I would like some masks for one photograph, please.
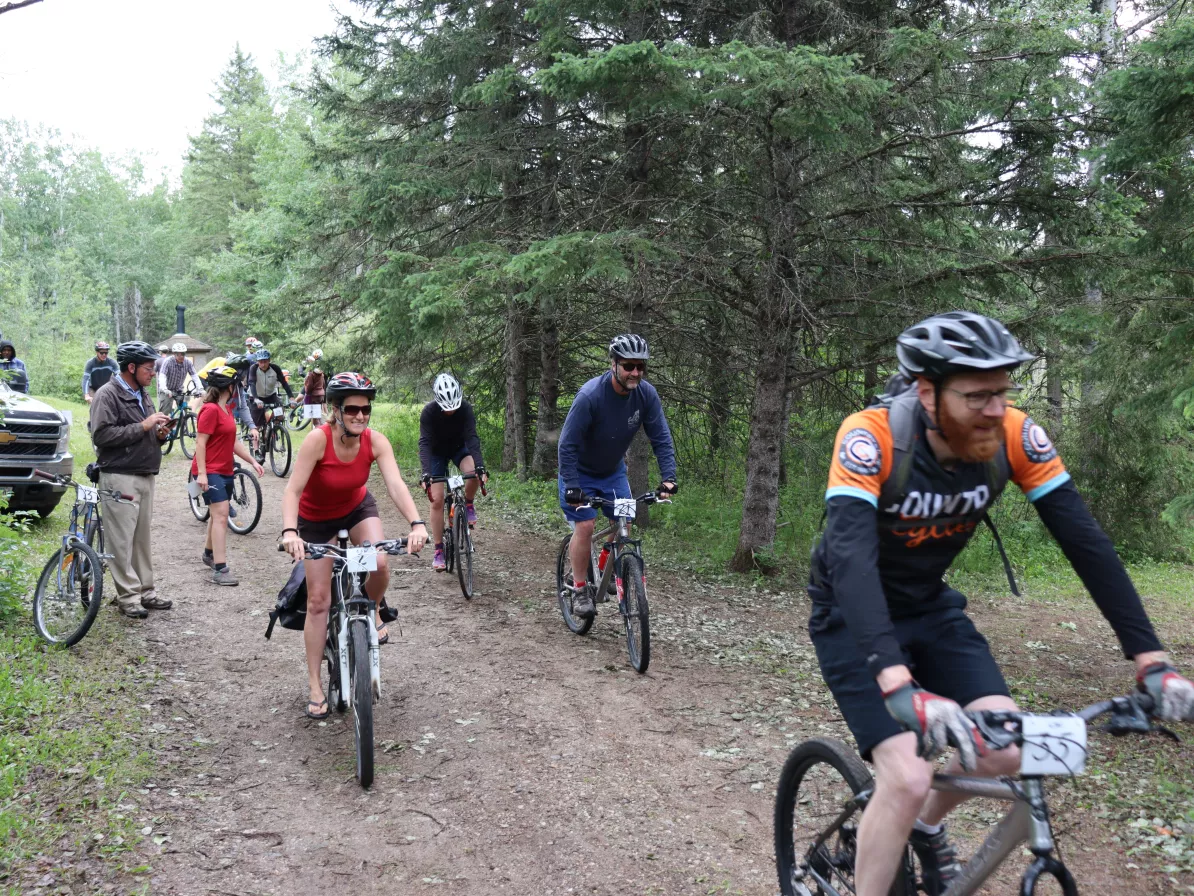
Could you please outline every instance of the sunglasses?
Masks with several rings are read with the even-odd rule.
[[[97,352],[97,355],[107,355],[110,353],[106,350],[101,350]]]
[[[637,371],[645,372],[646,366],[645,362],[620,361],[619,365],[624,372],[629,373]]]
[[[342,414],[346,417],[371,416],[372,408],[371,404],[363,405],[346,405],[342,405]]]

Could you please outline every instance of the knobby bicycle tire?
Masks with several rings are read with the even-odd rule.
[[[103,588],[103,575],[101,563],[95,552],[84,542],[73,540],[69,547],[58,549],[45,565],[38,580],[33,599],[33,614],[34,624],[39,636],[49,643],[70,648],[84,637],[94,622],[102,602]],[[60,633],[50,620],[60,612],[78,618],[65,633]]]
[[[556,585],[557,602],[566,626],[576,635],[585,635],[591,628],[596,617],[582,618],[572,615],[571,594],[567,587],[574,583],[569,550],[572,534],[569,534],[562,540],[557,558]],[[589,579],[594,580],[591,556],[589,562]]]
[[[284,478],[289,472],[292,457],[291,442],[289,432],[279,421],[275,420],[271,425],[271,431],[269,445],[270,466],[273,473],[280,478]]]
[[[350,622],[349,639],[349,657],[352,691],[353,695],[352,702],[356,756],[356,774],[362,788],[371,787],[374,773],[373,708],[370,668],[368,626],[364,619],[357,619]]]
[[[230,508],[235,505],[237,516],[229,519],[229,526],[232,531],[241,535],[249,534],[257,525],[261,517],[263,504],[261,487],[256,477],[249,469],[237,468],[233,476],[233,489],[230,498]]]
[[[625,554],[619,561],[623,592],[620,608],[625,626],[628,652],[632,667],[641,674],[647,671],[650,660],[650,636],[649,611],[642,560],[636,554]]]
[[[471,534],[467,520],[467,514],[461,507],[457,512],[455,518],[455,527],[456,531],[454,539],[455,551],[457,555],[457,572],[462,592],[466,600],[472,599],[474,591],[473,564],[473,550]]]
[[[210,507],[203,499],[202,495],[196,496],[192,496],[188,490],[187,495],[190,508],[192,513],[196,520],[202,523],[206,523],[210,516]],[[195,474],[188,474],[188,485],[196,479]]]
[[[813,843],[840,815],[851,796],[872,788],[873,780],[866,766],[854,751],[838,740],[818,737],[798,745],[788,757],[780,776],[774,811],[774,844],[778,879],[783,896],[811,893],[817,896],[827,893],[811,876],[801,878],[805,860]],[[856,813],[829,835],[808,864],[842,892],[854,892],[856,834],[859,818]],[[908,871],[905,859],[889,892],[891,896],[907,896]]]
[[[195,443],[197,439],[196,416],[188,409],[179,422],[178,437],[180,447],[186,459],[193,459],[195,452]]]

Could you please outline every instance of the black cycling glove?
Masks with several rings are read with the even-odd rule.
[[[564,494],[564,501],[571,506],[577,506],[584,503],[585,497],[581,488],[577,487],[570,487],[565,489]]]
[[[662,496],[664,495],[671,496],[678,494],[678,484],[674,482],[670,484],[666,483],[660,485],[658,493]]]

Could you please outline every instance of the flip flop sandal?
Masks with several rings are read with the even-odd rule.
[[[319,701],[308,701],[306,712],[307,717],[314,720],[322,720],[327,718],[330,712],[326,699]],[[322,713],[310,711],[312,707],[323,707]]]
[[[389,643],[390,638],[388,630],[388,626],[384,625],[379,629],[378,642],[379,646]],[[384,636],[380,633],[384,631]]]

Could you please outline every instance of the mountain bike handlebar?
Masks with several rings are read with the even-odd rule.
[[[1072,713],[1058,713],[1057,715],[1074,715],[1088,723],[1101,716],[1110,714],[1111,718],[1102,726],[1104,730],[1117,736],[1133,733],[1147,733],[1157,731],[1176,738],[1173,733],[1155,723],[1155,703],[1151,696],[1142,692],[1133,692],[1127,695],[1098,702]],[[1024,740],[1022,725],[1023,718],[1034,714],[1016,711],[994,710],[980,710],[967,713],[976,726],[985,743],[993,749],[998,750],[1014,745],[1022,745]]]
[[[634,497],[634,501],[648,504],[665,503],[673,503],[669,497],[664,497],[657,491],[651,491],[638,496]],[[587,496],[584,504],[578,505],[574,505],[578,508],[598,508],[604,506],[608,506],[613,507],[616,499],[605,499],[594,496]]]
[[[484,497],[488,495],[484,479],[475,473],[463,473],[459,474],[463,480],[478,479],[480,483],[481,492]],[[428,476],[425,480],[428,485],[439,483],[447,483],[451,477],[447,476]]]
[[[33,472],[35,476],[53,482],[58,485],[69,486],[77,488],[82,486],[68,476],[51,474],[36,468]],[[97,489],[97,494],[120,503],[131,503],[135,502],[135,496],[110,489]]]
[[[371,548],[395,556],[405,553],[407,542],[406,538],[384,540],[374,543],[366,542],[360,545],[350,545],[348,549],[342,549],[336,544],[326,544],[303,542],[307,558],[313,560],[326,559],[331,558],[337,566],[346,562],[348,550],[352,548]],[[279,544],[277,549],[281,552],[286,552],[285,544]]]

